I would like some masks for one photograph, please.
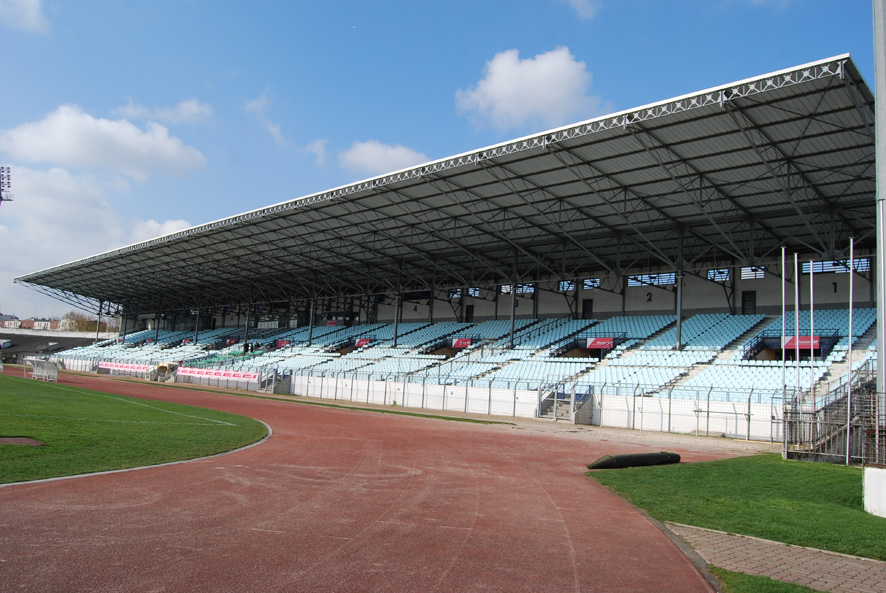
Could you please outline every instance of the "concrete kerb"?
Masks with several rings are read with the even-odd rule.
[[[699,572],[717,593],[721,593],[723,584],[709,569],[709,564],[700,554],[683,539],[668,528],[667,524],[659,521],[651,517],[643,510],[633,505],[631,505],[637,512],[643,516],[654,525],[688,558],[691,563]]]

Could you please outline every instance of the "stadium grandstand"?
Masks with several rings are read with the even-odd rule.
[[[842,55],[555,129],[259,209],[23,276],[16,281],[92,313],[123,316],[120,337],[53,355],[66,368],[330,398],[485,414],[541,416],[590,424],[784,441],[786,449],[806,451],[812,442],[824,452],[841,448],[839,429],[807,439],[784,421],[792,414],[833,415],[849,390],[867,385],[876,364],[875,260],[877,251],[874,98],[849,55]],[[853,457],[863,457],[866,444],[850,436]],[[861,427],[870,419],[849,407]]]

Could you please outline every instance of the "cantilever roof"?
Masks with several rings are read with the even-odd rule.
[[[875,250],[874,203],[875,190],[873,96],[847,54],[571,125],[260,209],[17,278],[19,282],[68,302],[94,310],[97,300],[120,305],[135,313],[261,302],[427,290],[431,287],[480,286],[511,282],[516,268],[520,282],[601,274],[619,275],[627,269],[698,269],[711,263],[749,265],[773,259],[780,247],[830,258],[843,257],[852,236],[860,252]]]

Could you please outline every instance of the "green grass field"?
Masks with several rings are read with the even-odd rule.
[[[90,391],[59,384],[0,375],[0,437],[28,437],[44,442],[45,446],[34,447],[21,445],[0,444],[0,483],[6,483],[150,465],[195,458],[231,450],[260,440],[268,432],[263,424],[251,419],[227,413],[176,404],[144,400]]]
[[[855,467],[785,460],[777,455],[761,455],[701,463],[595,471],[587,474],[617,492],[658,520],[675,522],[886,561],[886,519],[868,514],[863,510],[862,469]]]

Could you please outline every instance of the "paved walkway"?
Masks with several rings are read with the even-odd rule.
[[[886,591],[886,562],[798,546],[678,524],[668,523],[667,527],[687,542],[707,563],[731,571],[763,576],[812,588],[817,590],[838,593],[881,593]]]

